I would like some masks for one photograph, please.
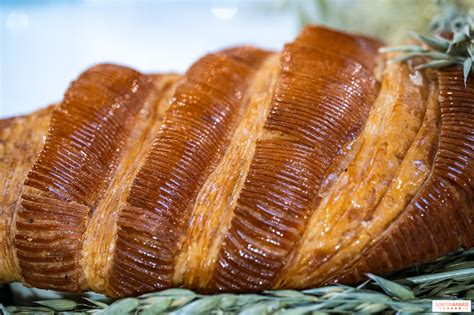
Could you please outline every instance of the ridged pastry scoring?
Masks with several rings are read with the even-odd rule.
[[[87,222],[107,186],[126,138],[128,137],[135,117],[142,107],[144,99],[148,96],[152,88],[150,78],[130,69],[111,65],[98,65],[85,72],[70,86],[61,105],[54,109],[46,142],[26,179],[16,220],[16,229],[14,245],[18,259],[22,278],[31,285],[43,287],[45,283],[49,288],[74,291],[86,289],[86,283],[79,264],[84,234]]]
[[[435,99],[437,90],[428,93],[428,84],[414,85],[409,75],[422,75],[417,72],[412,74],[406,65],[390,65],[385,71],[381,91],[371,110],[365,126],[359,137],[351,145],[351,153],[352,157],[331,187],[323,193],[321,202],[317,205],[309,222],[311,229],[307,229],[299,248],[289,262],[285,273],[281,274],[278,285],[293,287],[305,281],[322,282],[330,276],[330,271],[335,266],[340,266],[341,260],[348,259],[354,248],[345,256],[342,253],[346,246],[362,248],[373,235],[378,235],[386,223],[407,205],[408,199],[425,180],[429,172],[431,147],[435,141],[436,129],[436,116],[437,105]],[[413,157],[407,153],[419,134],[424,118],[428,119],[425,128],[429,128],[429,140],[425,139],[427,149],[423,149],[420,145],[416,146]],[[431,96],[430,115],[427,115],[427,95]],[[349,156],[348,152],[344,152],[344,156]],[[413,185],[414,192],[409,191]],[[339,254],[338,258],[332,257]],[[410,160],[416,157],[416,161]]]
[[[154,76],[153,81],[155,87],[150,95],[144,103],[136,118],[135,125],[124,146],[123,153],[117,164],[117,168],[112,177],[103,198],[99,202],[88,223],[84,238],[81,263],[89,288],[96,291],[104,291],[108,273],[111,267],[112,259],[115,247],[115,242],[117,227],[118,211],[125,205],[128,194],[134,179],[143,163],[163,122],[164,114],[168,108],[177,81],[180,76],[174,75]]]
[[[288,256],[300,240],[324,174],[342,145],[357,135],[375,98],[377,88],[373,70],[363,64],[369,64],[376,56],[377,43],[360,38],[353,40],[347,36],[323,29],[316,31],[308,27],[292,44],[286,46],[281,57],[280,74],[270,113],[264,128],[271,135],[268,139],[264,133],[257,145],[244,186],[241,190],[230,228],[220,251],[217,267],[210,284],[213,290],[234,291],[262,290],[270,286],[278,273],[283,267]],[[339,46],[321,46],[325,38],[346,43],[347,51],[354,53],[355,57],[338,54]],[[362,64],[357,62],[365,59],[369,60]]]
[[[337,276],[344,281],[358,281],[368,269],[372,272],[384,273],[436,258],[461,246],[468,248],[474,246],[474,193],[473,189],[474,167],[474,80],[471,76],[464,87],[462,68],[455,67],[439,71],[437,76],[439,87],[440,128],[437,145],[429,176],[407,206],[383,232],[376,235],[357,258],[342,272]]]
[[[61,104],[27,116],[0,121],[0,172],[5,179],[0,184],[0,282],[20,281],[32,286],[68,291],[95,290],[116,298],[173,287],[185,287],[204,292],[245,292],[269,289],[306,288],[326,283],[361,281],[367,272],[384,273],[431,260],[460,246],[474,246],[474,79],[470,76],[465,87],[461,68],[455,67],[438,71],[416,72],[410,63],[389,65],[378,55],[379,42],[366,37],[346,34],[322,27],[307,27],[294,42],[286,45],[281,54],[246,46],[223,50],[201,58],[183,75],[145,75],[129,68],[112,65],[96,65],[82,74],[69,88]]]
[[[25,179],[44,143],[51,117],[53,106],[51,106],[29,115],[0,121],[0,174],[8,174],[0,180],[0,266],[0,282],[6,282],[20,280],[20,273],[14,252],[13,243],[13,236],[14,226],[11,226],[19,204],[19,196]]]
[[[239,50],[229,50],[205,56],[191,67],[181,80],[176,90],[162,127],[144,164],[135,179],[125,207],[121,210],[118,225],[116,248],[109,277],[107,292],[113,296],[136,294],[143,291],[149,291],[172,287],[175,262],[185,236],[192,205],[202,185],[226,150],[231,137],[248,104],[247,89],[259,65],[268,54],[254,48],[244,48]]]
[[[243,186],[255,151],[257,139],[262,136],[264,123],[270,109],[271,103],[279,72],[279,55],[275,55],[268,58],[257,73],[249,90],[249,105],[233,136],[227,149],[219,164],[210,175],[202,187],[194,204],[185,243],[179,256],[174,277],[175,286],[183,284],[188,287],[200,289],[206,289],[215,268],[220,247],[229,228],[239,193]]]

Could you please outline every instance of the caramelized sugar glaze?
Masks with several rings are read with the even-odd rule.
[[[256,69],[267,55],[264,51],[252,48],[244,48],[237,50],[229,50],[206,56],[193,65],[184,76],[177,88],[160,132],[151,149],[145,163],[135,179],[125,207],[121,211],[118,224],[117,245],[112,267],[108,280],[108,293],[113,296],[129,295],[173,286],[173,274],[176,257],[183,242],[192,205],[200,188],[228,146],[229,140],[248,104],[247,89]]]
[[[359,136],[345,148],[340,156],[344,160],[331,166],[326,175],[328,179],[320,193],[321,201],[315,206],[308,224],[311,228],[306,230],[298,248],[289,259],[285,269],[278,277],[277,285],[293,287],[308,282],[317,283],[345,264],[346,260],[360,251],[371,238],[385,229],[399,211],[403,210],[410,197],[417,191],[428,175],[438,130],[437,125],[438,111],[436,87],[431,84],[418,72],[413,72],[406,65],[395,64],[387,67],[384,72],[381,90],[370,112],[364,127]],[[411,76],[422,83],[414,85]]]
[[[181,286],[205,292],[243,292],[277,288],[306,288],[324,283],[360,281],[366,272],[385,273],[435,258],[457,247],[474,245],[473,211],[474,79],[464,87],[461,69],[453,68],[434,74],[418,72],[403,64],[385,66],[380,84],[376,78],[382,62],[377,53],[380,43],[368,38],[341,33],[321,27],[308,27],[279,54],[248,47],[228,49],[203,57],[183,75],[144,75],[127,68],[103,64],[86,71],[72,84],[60,105],[29,116],[0,121],[0,171],[7,180],[1,182],[0,241],[0,282],[21,281],[33,286],[68,291],[93,290],[117,297]]]
[[[130,69],[111,65],[98,65],[83,73],[69,88],[62,103],[52,114],[48,135],[42,150],[26,179],[16,220],[15,247],[22,278],[31,285],[61,290],[76,291],[87,288],[80,264],[83,236],[89,218],[103,195],[130,131],[137,114],[152,91],[151,78]]]
[[[439,71],[437,77],[439,84],[439,103],[441,120],[439,137],[433,163],[427,180],[401,213],[394,220],[386,230],[375,236],[371,241],[355,259],[347,264],[345,270],[329,280],[350,281],[358,281],[368,272],[384,273],[434,259],[461,246],[468,248],[474,246],[474,138],[474,78],[469,76],[466,87],[463,81],[463,72],[461,66]]]
[[[53,107],[51,106],[26,116],[18,117],[4,120],[0,120],[0,173],[2,176],[0,183],[0,281],[7,282],[18,280],[20,276],[14,257],[12,234],[12,223],[19,201],[22,187],[25,179],[42,147],[46,137]]]
[[[298,242],[305,228],[312,204],[316,202],[318,191],[325,172],[342,145],[357,135],[376,96],[377,86],[373,73],[378,43],[364,38],[352,37],[325,29],[307,28],[293,43],[286,46],[281,56],[280,75],[263,136],[259,140],[244,186],[241,190],[230,229],[221,248],[217,268],[210,285],[212,290],[231,291],[261,290],[269,287],[285,263],[286,258]]]

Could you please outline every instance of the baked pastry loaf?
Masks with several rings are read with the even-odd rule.
[[[474,243],[473,177],[474,173],[474,79],[469,78],[465,87],[461,70],[455,67],[437,72],[420,72],[405,64],[387,64],[377,52],[382,43],[372,39],[311,25],[279,54],[247,46],[229,49],[202,57],[183,75],[145,75],[117,65],[97,65],[86,71],[70,86],[61,103],[27,116],[0,121],[0,172],[5,180],[0,183],[0,282],[20,281],[31,286],[73,292],[92,290],[114,297],[129,296],[167,288],[181,286],[205,292],[244,292],[287,288],[300,289],[333,282],[354,282],[362,280],[366,272],[386,273],[436,258],[460,246],[471,247]]]

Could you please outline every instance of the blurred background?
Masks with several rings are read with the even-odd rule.
[[[112,62],[130,66],[144,72],[184,72],[191,63],[206,53],[228,46],[243,44],[252,44],[271,49],[280,49],[284,42],[291,40],[298,32],[298,22],[291,12],[283,10],[269,14],[268,9],[273,7],[272,1],[224,1],[196,0],[181,1],[163,0],[97,0],[39,1],[3,0],[1,7],[1,63],[0,82],[1,104],[0,117],[27,112],[61,99],[64,92],[71,80],[92,64],[102,62]]]
[[[424,31],[428,20],[439,12],[436,0],[219,0],[20,0],[0,0],[0,118],[26,113],[60,100],[69,83],[88,67],[98,62],[112,62],[126,65],[147,73],[160,72],[184,72],[190,64],[204,54],[227,46],[251,44],[265,48],[278,50],[295,37],[303,24],[314,22],[374,35],[393,43],[404,39],[408,30]],[[474,0],[457,0],[464,5],[474,5]]]

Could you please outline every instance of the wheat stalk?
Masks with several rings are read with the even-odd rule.
[[[455,298],[474,299],[474,248],[467,250],[458,250],[431,263],[412,268],[390,275],[384,278],[369,273],[369,280],[358,286],[334,285],[302,291],[286,290],[267,291],[257,294],[233,294],[201,295],[189,290],[177,288],[143,295],[136,298],[124,298],[109,304],[85,298],[79,302],[67,299],[37,301],[35,306],[16,306],[0,307],[7,314],[144,314],[246,314],[322,314],[326,313],[349,314],[356,312],[365,313],[402,313],[431,312],[431,299],[451,299]]]

